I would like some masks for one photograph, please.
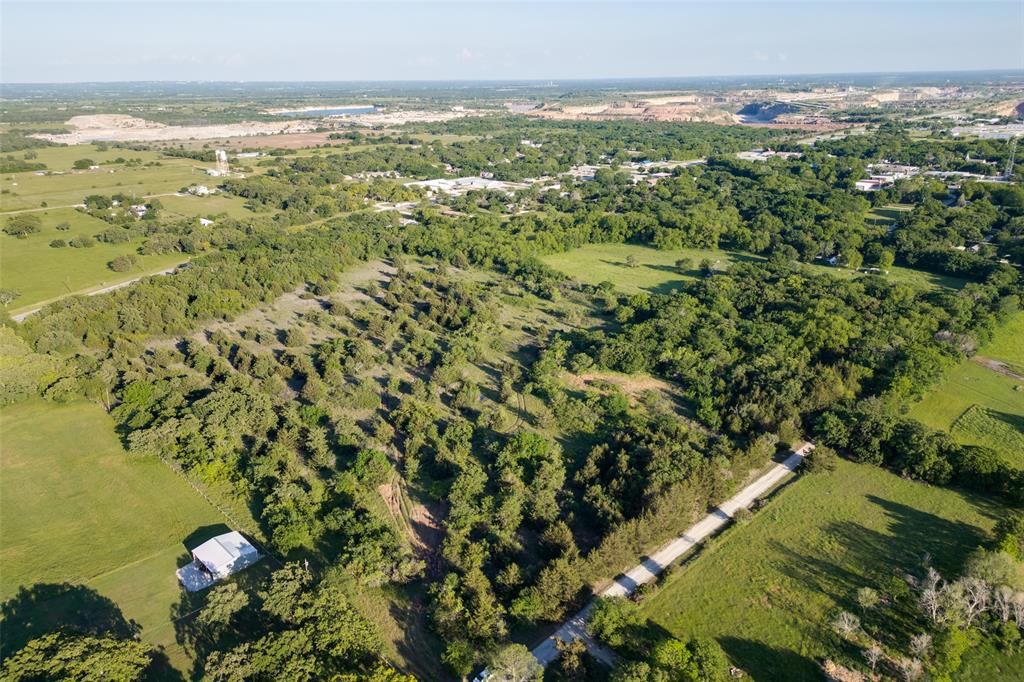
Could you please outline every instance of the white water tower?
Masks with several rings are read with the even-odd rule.
[[[222,149],[215,149],[216,167],[221,174],[225,174],[229,171],[227,152]]]

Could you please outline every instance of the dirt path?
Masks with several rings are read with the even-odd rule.
[[[59,209],[72,208],[84,208],[85,204],[74,204],[72,205],[50,206],[22,209],[7,211],[0,211],[0,215],[11,215],[35,212],[40,212]]]
[[[443,538],[443,531],[441,527],[441,508],[431,509],[426,505],[411,500],[404,490],[400,479],[396,478],[394,481],[378,486],[378,491],[392,515],[403,529],[413,547],[415,553],[431,567],[436,559],[436,553]]]
[[[1006,363],[992,358],[976,355],[971,358],[972,361],[993,371],[1017,380],[1024,381],[1024,376],[1010,368],[1010,366]]]
[[[766,473],[744,488],[678,537],[666,543],[631,569],[615,578],[611,585],[598,594],[603,597],[628,597],[641,585],[655,579],[666,567],[725,526],[739,509],[748,508],[755,500],[769,492],[780,482],[795,471],[813,445],[805,442],[783,462],[774,466]],[[606,663],[614,663],[615,655],[591,638],[586,629],[586,622],[594,602],[590,602],[578,613],[564,623],[556,632],[532,649],[531,653],[545,667],[558,657],[557,640],[568,642],[581,638],[595,657]]]

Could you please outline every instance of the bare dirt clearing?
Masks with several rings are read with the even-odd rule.
[[[99,141],[116,142],[139,141],[145,142],[187,139],[207,139],[256,136],[290,132],[303,133],[312,131],[315,125],[312,121],[294,120],[275,122],[246,122],[229,124],[194,126],[171,126],[131,116],[116,114],[97,114],[71,117],[65,124],[73,128],[72,132],[61,134],[37,134],[32,136],[57,143],[71,145]]]
[[[627,375],[608,372],[591,372],[582,374],[575,374],[567,373],[563,375],[564,382],[571,387],[580,389],[589,388],[600,388],[594,385],[604,382],[615,385],[629,397],[631,402],[635,403],[640,396],[649,391],[653,391],[668,395],[672,393],[673,389],[667,382],[645,374]]]
[[[1017,372],[1004,362],[992,358],[976,355],[970,359],[974,362],[1000,374],[1019,380],[1024,381],[1024,375]]]
[[[445,535],[441,523],[444,513],[443,505],[435,504],[428,505],[412,500],[403,487],[400,479],[396,477],[392,482],[378,486],[378,492],[385,503],[389,512],[411,544],[417,557],[426,562],[428,572],[435,575],[442,567],[437,554]]]

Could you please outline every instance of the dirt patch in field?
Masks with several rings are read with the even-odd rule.
[[[366,264],[345,272],[340,278],[341,286],[333,295],[331,299],[345,304],[371,300],[368,296],[359,289],[373,281],[379,284],[391,279],[397,271],[390,265],[380,260],[367,263]]]
[[[441,524],[443,509],[441,505],[428,505],[414,501],[406,494],[398,478],[391,482],[378,486],[378,492],[388,508],[389,512],[399,525],[410,542],[416,555],[427,563],[427,572],[435,572],[439,567],[437,552],[443,539],[444,533]]]
[[[655,391],[665,394],[672,392],[672,387],[666,382],[646,374],[628,375],[605,372],[590,372],[578,375],[569,373],[563,374],[563,379],[570,387],[579,389],[590,388],[597,388],[595,384],[604,382],[616,385],[634,403],[644,392]]]
[[[219,330],[226,332],[240,332],[248,327],[268,329],[275,328],[286,329],[294,324],[298,315],[316,310],[323,310],[325,305],[322,299],[308,296],[303,285],[294,290],[281,295],[272,304],[247,311],[237,316],[233,320],[216,322],[196,334],[197,338]],[[265,347],[278,349],[283,348],[283,343],[264,344]]]
[[[983,356],[975,355],[970,359],[974,362],[1000,374],[1010,377],[1017,380],[1024,381],[1024,376],[1013,369],[1007,364],[1001,361]]]
[[[378,486],[378,492],[384,500],[389,511],[394,518],[404,520],[401,510],[401,505],[398,492],[399,488],[395,483],[386,483]]]

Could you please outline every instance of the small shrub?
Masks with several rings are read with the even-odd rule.
[[[118,256],[108,263],[108,267],[115,272],[126,272],[134,268],[137,262],[136,256],[130,254],[128,255]]]
[[[303,346],[309,343],[308,338],[304,331],[298,326],[290,327],[285,334],[284,341],[285,345],[291,347]]]
[[[819,445],[807,456],[805,465],[808,473],[828,473],[834,471],[838,464],[838,456],[833,448],[823,445]]]

